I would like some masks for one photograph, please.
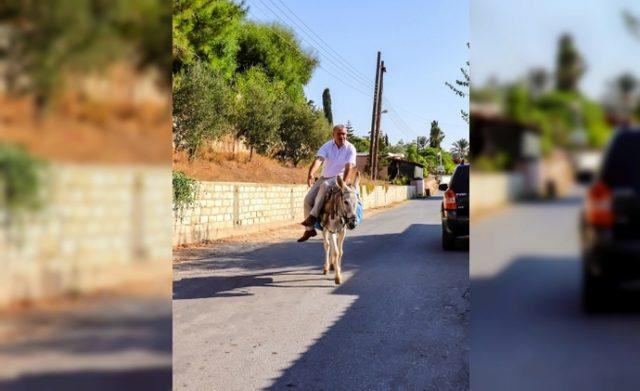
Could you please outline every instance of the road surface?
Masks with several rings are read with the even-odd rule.
[[[413,200],[368,218],[346,238],[342,286],[335,286],[332,276],[322,276],[323,250],[319,236],[306,243],[286,242],[242,249],[241,245],[222,253],[212,250],[200,259],[175,263],[174,270],[174,390],[457,390],[468,389],[468,343],[467,332],[469,319],[468,256],[466,249],[446,253],[441,250],[439,212],[440,198]]]
[[[471,344],[471,386],[473,390],[629,390],[640,390],[640,321],[637,290],[624,293],[625,301],[617,302],[617,308],[607,313],[589,316],[582,311],[580,299],[581,283],[578,232],[578,215],[582,200],[578,196],[554,202],[521,204],[472,223],[471,260],[470,270],[472,299]]]
[[[17,317],[0,318],[0,327],[4,330],[8,329],[13,331],[0,339],[0,390],[113,390],[124,389],[147,390],[169,389],[171,385],[171,305],[168,295],[158,296],[103,295],[103,296],[79,298],[78,302],[68,308],[52,310],[35,310]]]

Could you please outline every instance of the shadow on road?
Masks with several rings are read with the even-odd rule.
[[[467,333],[469,308],[468,297],[468,259],[466,254],[456,254],[446,258],[440,246],[439,225],[411,225],[406,231],[399,235],[370,236],[361,237],[346,246],[347,268],[357,268],[357,272],[333,293],[358,297],[337,322],[326,332],[268,388],[273,390],[290,389],[324,389],[328,390],[349,389],[464,389],[468,386]],[[404,248],[396,254],[381,249],[387,248]],[[354,254],[364,253],[366,247],[369,257],[359,257]],[[376,254],[392,254],[386,258]]]
[[[528,206],[535,207],[546,207],[559,208],[576,207],[581,205],[584,201],[584,197],[577,195],[568,196],[559,198],[542,199],[536,198],[537,199],[522,200],[517,202],[516,205]]]
[[[172,347],[171,335],[172,321],[170,313],[165,315],[142,318],[133,316],[122,317],[114,316],[109,319],[94,319],[86,317],[72,317],[63,320],[55,326],[59,331],[41,338],[33,338],[20,342],[7,345],[0,345],[0,354],[26,354],[44,351],[56,351],[77,354],[111,353],[134,349],[162,353],[171,353]]]
[[[591,316],[584,313],[581,306],[581,261],[574,257],[555,257],[523,256],[513,260],[505,270],[492,278],[475,278],[470,281],[473,294],[473,321],[471,325],[471,373],[474,389],[482,390],[535,389],[638,389],[640,381],[637,371],[640,361],[637,351],[640,347],[640,291],[621,291],[611,297],[611,305],[608,313]]]
[[[171,366],[158,368],[134,370],[76,371],[27,375],[14,380],[0,381],[0,389],[9,391],[30,390],[94,390],[98,391],[105,390],[154,390],[167,389],[171,388],[172,374]]]
[[[469,310],[468,277],[468,252],[443,252],[440,241],[440,225],[413,224],[400,234],[376,235],[352,235],[346,239],[343,266],[344,272],[355,272],[341,285],[336,287],[327,277],[320,275],[325,252],[320,241],[305,243],[281,243],[206,261],[187,261],[176,266],[182,271],[211,271],[208,276],[187,277],[174,281],[174,299],[216,298],[250,294],[243,289],[250,287],[302,287],[295,282],[310,282],[305,286],[335,289],[332,294],[356,296],[356,300],[346,311],[309,349],[276,379],[268,389],[334,390],[347,389],[466,389],[468,385],[468,357],[467,334]],[[231,267],[240,269],[242,275],[230,277],[216,276],[214,272]],[[277,276],[294,276],[295,280],[275,282]]]
[[[130,387],[137,389],[167,389],[171,387],[172,320],[171,305],[165,298],[144,299],[127,297],[92,303],[95,307],[82,308],[54,314],[47,312],[31,314],[15,326],[24,328],[25,334],[34,329],[36,334],[14,341],[4,341],[0,346],[0,356],[20,360],[22,368],[16,378],[8,380],[0,380],[0,390],[21,390],[44,389],[52,390],[73,389],[109,390]],[[142,352],[158,360],[145,362],[146,358],[133,358],[126,355],[131,352]],[[116,363],[117,368],[104,369],[104,362]],[[148,367],[145,369],[129,369],[131,365]],[[159,367],[161,360],[167,360],[168,364]],[[90,367],[85,370],[71,370],[79,367]],[[48,369],[60,365],[62,369]]]

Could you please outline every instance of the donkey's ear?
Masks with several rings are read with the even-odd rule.
[[[343,188],[344,186],[344,182],[341,176],[337,176],[337,183],[340,188]]]
[[[355,179],[353,185],[356,189],[359,187],[360,181],[360,173],[361,172],[357,171],[355,177]]]

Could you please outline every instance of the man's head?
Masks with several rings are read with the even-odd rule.
[[[347,139],[347,130],[345,125],[340,124],[333,127],[333,138],[335,142],[338,147],[342,147]]]

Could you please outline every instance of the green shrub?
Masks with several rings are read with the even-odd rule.
[[[173,171],[172,185],[173,189],[173,198],[174,208],[179,211],[181,211],[186,207],[191,206],[194,202],[197,189],[197,181],[188,177],[184,173]]]
[[[398,176],[392,180],[391,183],[391,184],[396,185],[405,186],[410,184],[411,180],[411,178],[404,176]]]
[[[14,145],[4,144],[0,144],[0,197],[1,207],[6,209],[11,213],[22,211],[38,209],[42,205],[41,194],[41,182],[40,169],[45,166],[43,161],[34,157],[29,154],[21,147]]]

